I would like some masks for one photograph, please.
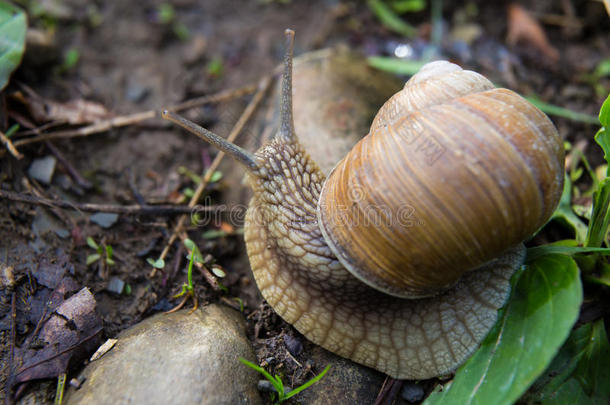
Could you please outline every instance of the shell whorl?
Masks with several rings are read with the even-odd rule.
[[[322,190],[318,210],[319,222],[327,242],[344,266],[357,277],[375,288],[393,295],[412,298],[435,295],[455,284],[462,274],[483,264],[528,237],[548,220],[560,198],[563,182],[563,148],[555,127],[543,113],[516,93],[506,89],[496,89],[482,76],[446,62],[434,62],[427,65],[384,105],[374,120],[371,130],[332,171]]]

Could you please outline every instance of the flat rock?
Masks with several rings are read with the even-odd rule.
[[[256,386],[259,377],[255,371],[244,366],[237,358],[242,357],[256,363],[254,352],[245,334],[245,326],[242,316],[235,310],[217,304],[213,304],[199,309],[191,314],[186,310],[171,314],[158,314],[122,332],[115,346],[101,358],[89,364],[81,374],[86,380],[78,391],[70,387],[65,404],[72,404],[214,404],[262,404]]]

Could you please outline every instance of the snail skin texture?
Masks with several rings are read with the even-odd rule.
[[[544,114],[511,90],[496,89],[485,77],[447,62],[430,62],[378,111],[369,132],[334,168],[327,179],[294,135],[292,112],[292,31],[287,31],[288,44],[282,85],[281,124],[276,138],[253,154],[172,113],[164,112],[164,117],[199,135],[230,155],[247,169],[248,182],[254,192],[246,215],[245,240],[254,277],[263,296],[277,313],[313,342],[337,354],[401,379],[424,379],[452,372],[472,354],[497,320],[498,311],[509,298],[511,276],[524,262],[525,248],[521,243],[546,222],[559,201],[563,184],[563,146],[554,126]]]

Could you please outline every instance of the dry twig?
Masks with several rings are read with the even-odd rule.
[[[11,141],[4,133],[0,131],[0,140],[5,146],[8,151],[17,159],[22,159],[23,155],[16,149],[14,145]]]
[[[78,128],[61,131],[57,131],[15,141],[13,145],[18,146],[50,140],[55,139],[78,137],[82,137],[101,132],[107,131],[114,128],[131,125],[159,116],[157,110],[150,110],[133,114],[115,117],[97,122],[90,125]],[[252,85],[248,85],[238,89],[233,89],[220,92],[215,94],[194,99],[166,108],[167,110],[176,112],[195,107],[201,105],[211,103],[216,103],[249,94],[256,90],[256,86]]]
[[[41,205],[53,208],[61,208],[70,209],[87,212],[100,212],[135,215],[182,215],[190,213],[194,207],[182,205],[158,205],[152,206],[130,205],[97,204],[83,203],[79,203],[67,201],[50,199],[41,197],[0,190],[0,197],[8,200],[36,205]],[[198,211],[213,211],[218,208],[215,206],[207,206],[203,207],[198,207]]]

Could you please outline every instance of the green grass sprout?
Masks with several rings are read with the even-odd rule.
[[[263,375],[272,385],[277,393],[277,400],[273,403],[279,404],[296,395],[317,382],[323,378],[330,368],[332,366],[327,365],[323,371],[302,385],[286,393],[285,388],[281,379],[278,375],[273,376],[263,368],[241,357],[239,359],[242,363]]]

